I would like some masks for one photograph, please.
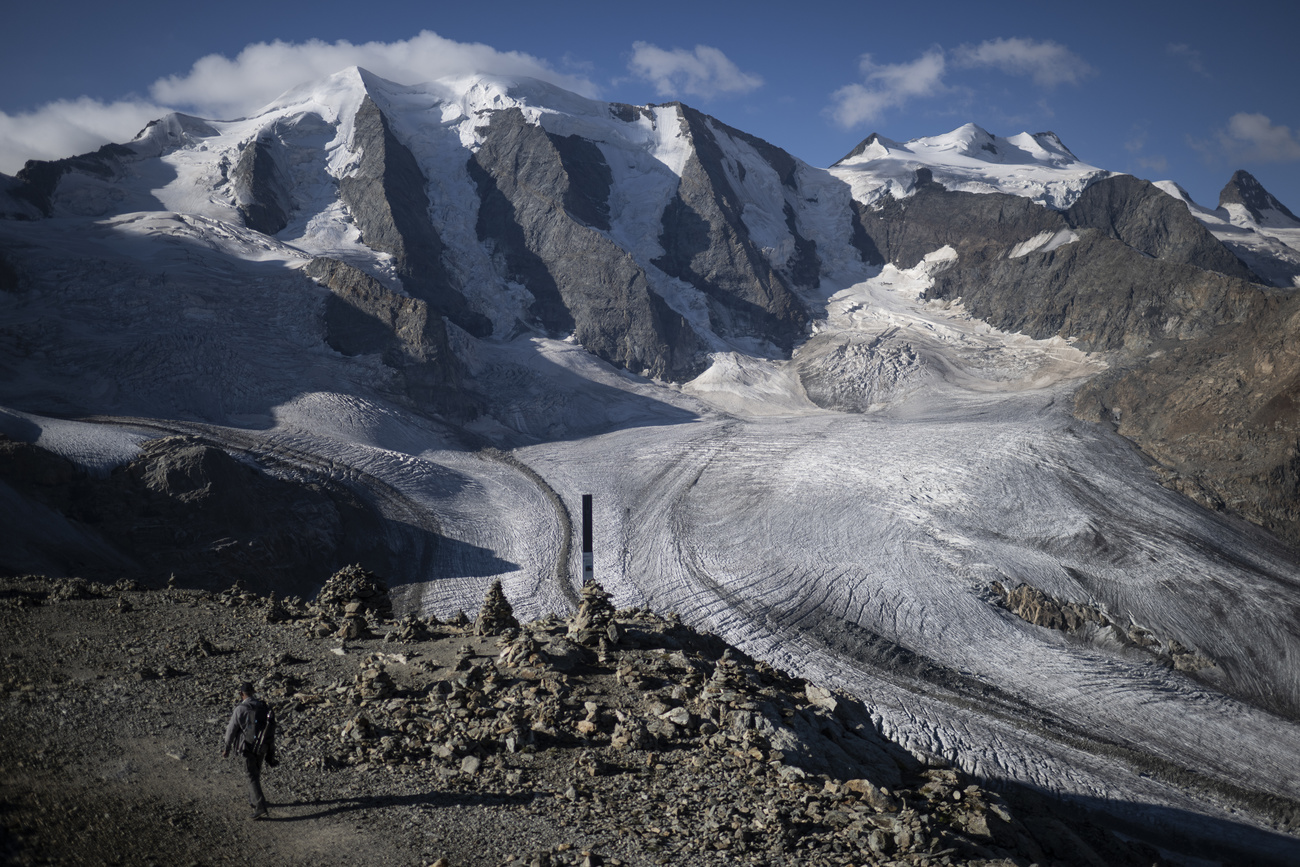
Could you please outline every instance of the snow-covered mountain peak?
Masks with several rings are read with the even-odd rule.
[[[353,116],[364,98],[371,90],[383,88],[389,82],[360,67],[353,66],[319,79],[306,82],[289,89],[255,113],[249,118],[262,118],[304,111],[312,111],[319,114],[328,122],[334,123],[345,117]]]
[[[1154,183],[1164,192],[1183,202],[1189,210],[1210,232],[1258,275],[1274,286],[1285,288],[1300,288],[1300,220],[1246,171],[1237,171],[1221,191],[1218,208],[1212,210],[1195,202],[1189,193],[1175,182],[1167,180]]]
[[[1023,196],[1059,210],[1070,206],[1089,183],[1109,173],[1078,159],[1053,132],[1021,133],[1004,139],[971,122],[945,134],[898,143],[874,133],[831,169],[832,173],[849,183],[856,199],[869,205],[887,194],[899,199],[914,192],[917,168],[929,168],[933,180],[950,189],[981,193],[999,192]]]
[[[1219,195],[1219,210],[1229,213],[1234,223],[1253,223],[1263,227],[1281,229],[1300,229],[1300,219],[1263,187],[1255,177],[1245,170],[1237,170]]]

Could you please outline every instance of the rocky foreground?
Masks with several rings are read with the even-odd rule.
[[[435,865],[870,864],[1160,864],[1155,849],[1122,840],[1070,807],[1027,792],[990,792],[938,758],[912,756],[880,736],[864,704],[777,671],[677,622],[644,610],[614,611],[598,585],[587,585],[578,614],[520,625],[496,586],[475,620],[394,619],[383,584],[357,567],[336,573],[312,603],[263,597],[236,587],[222,593],[28,577],[1,579],[0,780],[7,864],[318,864]],[[263,774],[272,809],[269,820],[249,821],[238,763],[218,760],[220,740],[241,679],[254,679],[279,716],[279,766]]]

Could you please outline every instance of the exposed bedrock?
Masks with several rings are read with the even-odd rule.
[[[136,157],[135,151],[125,145],[108,144],[90,153],[53,161],[29,160],[14,178],[16,182],[8,191],[13,198],[31,205],[46,217],[53,216],[55,195],[60,182],[67,174],[75,172],[107,180],[117,177],[121,170],[120,163],[122,159]]]
[[[360,154],[360,163],[353,173],[340,179],[340,193],[369,248],[392,255],[396,270],[408,293],[428,303],[440,315],[444,315],[473,335],[481,337],[491,334],[490,319],[470,308],[442,261],[444,245],[430,219],[427,181],[410,151],[396,139],[379,107],[367,95],[357,112],[351,149]]]
[[[317,257],[303,270],[331,290],[325,305],[326,342],[335,350],[349,356],[379,354],[385,364],[400,373],[404,392],[421,407],[460,416],[473,415],[473,404],[463,391],[459,364],[450,348],[445,322],[424,301],[399,295],[358,269],[333,258]]]
[[[127,573],[160,587],[173,575],[179,585],[223,589],[236,579],[261,592],[309,594],[336,568],[358,559],[388,569],[379,516],[344,488],[288,482],[271,475],[191,436],[171,436],[145,443],[139,456],[104,479],[88,475],[66,459],[33,445],[0,438],[0,510],[7,526],[22,528],[0,544],[0,570],[21,574],[29,571],[113,580]]]
[[[269,235],[274,235],[286,226],[293,201],[288,182],[275,159],[273,142],[258,138],[245,145],[231,175],[231,179],[238,210],[247,227]]]
[[[1064,215],[1074,228],[1095,228],[1140,252],[1157,259],[1189,265],[1240,279],[1259,282],[1258,278],[1193,215],[1184,203],[1167,194],[1149,182],[1127,175],[1118,175],[1093,183]]]
[[[1263,187],[1257,179],[1246,170],[1237,170],[1220,193],[1218,205],[1221,209],[1230,204],[1238,204],[1244,207],[1257,223],[1264,224],[1268,222],[1268,211],[1276,211],[1280,215],[1300,225],[1300,219]]]
[[[1076,414],[1083,418],[1116,423],[1119,433],[1132,440],[1157,461],[1166,484],[1212,509],[1227,509],[1251,519],[1293,545],[1300,546],[1300,297],[1269,296],[1248,320],[1222,327],[1200,340],[1161,343],[1157,352],[1088,382],[1076,393]]]
[[[948,191],[932,181],[928,168],[917,172],[916,193],[904,199],[885,198],[870,208],[854,201],[864,231],[885,261],[901,268],[912,268],[928,254],[946,245],[962,254],[989,249],[1001,252],[1041,232],[1067,229],[1068,225],[1060,212],[1047,209],[1023,197],[1000,194],[979,194]]]
[[[903,268],[914,266],[926,254],[948,244],[959,254],[956,265],[938,274],[927,298],[962,299],[970,313],[1002,329],[1041,338],[1057,336],[1073,338],[1082,349],[1142,351],[1159,339],[1202,337],[1220,324],[1245,321],[1265,307],[1265,295],[1249,280],[1250,272],[1188,213],[1186,207],[1147,182],[1121,177],[1098,181],[1068,212],[1053,211],[1016,196],[954,192],[919,177],[915,195],[859,210],[865,230],[887,260]],[[1017,254],[1015,247],[1036,238],[1044,243]]]
[[[999,244],[963,249],[957,266],[937,275],[926,298],[963,299],[968,311],[1003,330],[1022,332],[1039,339],[1057,336],[1073,339],[1080,348],[1090,351],[1123,350],[1137,354],[1163,338],[1187,339],[1206,335],[1224,323],[1243,321],[1266,307],[1265,295],[1251,282],[1182,263],[1156,259],[1096,229],[1078,229],[1077,239],[1058,248],[1011,258]]]
[[[683,168],[677,193],[663,213],[660,244],[665,252],[654,264],[671,276],[677,277],[701,289],[709,300],[712,329],[724,337],[760,336],[788,353],[803,334],[809,316],[793,292],[788,278],[775,269],[752,239],[742,219],[743,203],[728,179],[723,154],[706,115],[678,103],[682,133],[694,147]],[[792,267],[805,280],[816,280],[815,246],[796,234],[797,253]],[[772,164],[787,186],[793,183],[793,160],[783,174],[781,162]],[[784,153],[765,143],[764,158]]]
[[[484,141],[467,165],[481,198],[477,228],[479,239],[492,243],[502,277],[525,286],[534,298],[530,310],[538,326],[555,335],[573,334],[589,351],[614,364],[652,376],[676,380],[690,379],[706,364],[705,346],[683,317],[652,290],[645,271],[626,252],[598,230],[608,224],[609,170],[597,147],[579,139],[554,137],[528,122],[517,108],[493,113],[483,132]]]

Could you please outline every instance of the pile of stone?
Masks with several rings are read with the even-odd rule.
[[[360,673],[356,677],[355,685],[357,694],[360,699],[371,702],[387,698],[393,695],[395,688],[394,681],[385,668],[383,661],[377,655],[369,655],[363,661]]]
[[[340,569],[327,580],[315,599],[315,606],[327,615],[335,616],[346,615],[349,605],[354,613],[373,615],[377,619],[385,620],[392,618],[392,605],[385,582],[380,577],[358,565],[352,565]]]
[[[513,613],[513,608],[505,596],[500,580],[495,580],[489,589],[474,625],[474,634],[480,636],[490,636],[518,632],[519,624]]]
[[[617,645],[622,634],[616,619],[616,614],[608,595],[598,583],[590,581],[583,587],[579,609],[568,630],[568,637],[586,646],[598,646],[602,641]]]
[[[432,640],[434,635],[429,626],[436,625],[436,617],[432,623],[417,616],[413,613],[408,612],[399,621],[396,629],[388,631],[385,635],[385,640],[391,642],[399,641],[408,643]]]

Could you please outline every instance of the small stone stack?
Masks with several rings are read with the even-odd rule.
[[[569,626],[568,636],[579,643],[590,647],[599,645],[603,640],[616,645],[621,637],[621,632],[615,620],[615,610],[609,600],[609,596],[597,582],[592,581],[583,586],[582,597],[578,612]]]
[[[512,607],[504,594],[499,578],[490,587],[474,625],[475,636],[501,635],[511,631],[518,632],[519,624],[513,613]]]
[[[345,639],[358,640],[373,638],[365,614],[365,603],[358,601],[347,602],[344,608],[344,615],[343,624],[336,633],[338,637]]]
[[[349,604],[360,603],[352,609],[353,613],[362,615],[369,613],[380,619],[391,619],[392,607],[385,582],[378,576],[357,565],[342,568],[328,579],[316,598],[315,605],[325,613],[332,616],[346,615]]]
[[[383,663],[372,657],[365,662],[355,681],[357,692],[361,699],[367,701],[375,701],[391,697],[395,689],[395,684],[391,676],[386,670]]]
[[[281,602],[277,601],[273,592],[268,595],[263,611],[263,616],[266,623],[271,624],[285,622],[291,618],[291,614]]]
[[[409,642],[426,641],[431,640],[433,636],[425,622],[412,613],[407,613],[399,623],[397,629],[389,632],[385,636],[385,640],[392,642],[396,641]]]
[[[513,668],[538,664],[542,661],[540,655],[540,647],[534,636],[530,632],[524,631],[516,638],[505,645],[498,658],[498,667]]]

